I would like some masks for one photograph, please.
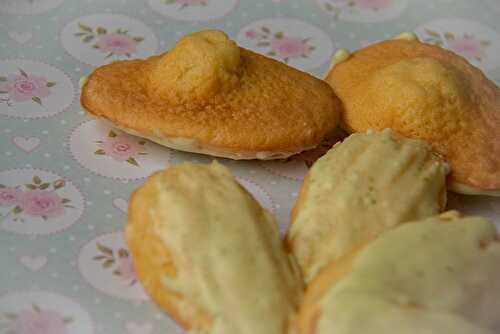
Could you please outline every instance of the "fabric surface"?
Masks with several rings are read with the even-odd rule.
[[[419,1],[405,0],[145,0],[1,0],[0,6],[0,328],[18,334],[82,334],[126,333],[130,334],[183,333],[181,329],[147,298],[136,278],[122,234],[129,194],[153,171],[185,161],[208,163],[211,157],[174,151],[123,133],[85,115],[79,104],[79,79],[95,67],[115,60],[150,56],[169,48],[184,34],[206,28],[221,28],[242,46],[275,58],[320,77],[327,71],[333,53],[339,48],[355,49],[406,31],[415,31],[422,40],[448,48],[464,56],[498,84],[500,79],[500,2],[493,0],[477,2],[462,0]],[[316,154],[301,154],[285,161],[263,162],[240,162],[218,159],[232,171],[261,204],[276,214],[283,232],[287,229],[290,212],[303,178],[315,158]],[[500,198],[463,196],[450,194],[448,207],[470,214],[480,214],[490,218],[500,227]]]

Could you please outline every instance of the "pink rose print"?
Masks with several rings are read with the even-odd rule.
[[[143,140],[136,142],[131,136],[123,135],[119,135],[111,130],[106,138],[102,141],[97,141],[99,149],[95,151],[95,155],[105,155],[110,156],[113,160],[121,162],[125,161],[135,166],[140,166],[136,159],[137,155],[143,155],[148,154],[142,151],[146,142]]]
[[[315,48],[315,47],[309,44],[310,39],[306,38],[302,39],[297,37],[287,36],[281,31],[273,33],[268,27],[263,26],[259,31],[253,30],[249,30],[245,32],[245,36],[249,39],[256,40],[256,47],[268,48],[269,50],[266,54],[270,56],[277,56],[285,62],[287,63],[290,59],[302,57],[306,59]]]
[[[183,9],[187,7],[198,6],[205,6],[208,4],[208,0],[162,0],[163,3],[167,5],[171,5],[173,4],[180,5],[179,9]]]
[[[99,36],[97,44],[96,44],[101,52],[120,55],[129,55],[136,51],[136,41],[132,38],[124,34],[114,33]]]
[[[33,216],[39,216],[45,219],[49,217],[56,217],[60,216],[64,214],[64,204],[61,197],[53,190],[32,190],[23,194],[21,201],[21,207],[26,215]]]
[[[388,7],[392,4],[393,0],[354,0],[354,5],[360,8],[376,10],[383,9]]]
[[[453,40],[449,42],[449,46],[453,51],[466,57],[467,58],[474,58],[479,60],[483,57],[484,53],[484,49],[480,41],[472,38],[468,38],[464,37],[459,39]]]
[[[253,30],[249,30],[245,32],[245,36],[249,39],[254,39],[258,36],[257,32],[256,32]]]
[[[120,257],[118,261],[118,268],[115,273],[125,280],[129,281],[133,281],[137,280],[137,276],[135,271],[133,267],[133,262],[131,257],[130,256],[126,256],[124,257]]]
[[[15,101],[18,102],[29,100],[33,97],[37,96],[41,98],[46,97],[51,93],[47,87],[47,80],[43,78],[35,76],[30,76],[25,77],[21,75],[9,75],[8,80],[6,84],[6,88],[9,92],[10,97]]]
[[[45,220],[63,215],[65,212],[65,208],[75,208],[69,204],[72,200],[60,197],[57,191],[65,186],[65,181],[61,179],[51,182],[44,182],[39,176],[35,175],[32,180],[32,182],[14,187],[10,187],[0,184],[0,206],[7,207],[13,206],[13,208],[0,218],[4,218],[10,215],[14,216],[13,220],[24,222],[24,216],[39,217]],[[26,190],[21,190],[22,186]]]
[[[0,77],[0,94],[9,94],[6,101],[4,97],[1,102],[11,101],[18,102],[22,102],[30,100],[39,104],[42,105],[42,99],[50,95],[50,87],[53,87],[57,83],[47,81],[45,78],[33,75],[30,75],[23,70],[19,68],[19,74],[10,74],[6,77]]]
[[[7,187],[3,187],[5,188],[0,188],[0,206],[6,207],[19,204],[22,196],[23,194],[22,190],[21,190],[17,188]]]
[[[426,36],[424,39],[425,42],[438,45],[442,47],[446,46],[447,47],[456,53],[470,60],[474,60],[481,61],[485,55],[485,50],[490,44],[490,42],[486,40],[480,40],[475,38],[469,34],[465,34],[461,37],[457,37],[451,32],[446,32],[442,33],[429,29],[424,29]]]
[[[106,140],[102,145],[104,152],[115,160],[120,161],[125,161],[130,157],[136,155],[141,149],[139,145],[135,143],[129,138],[125,136],[117,136],[117,137]]]
[[[17,314],[6,314],[6,319],[12,319],[10,329],[14,334],[69,334],[67,325],[73,321],[71,318],[66,318],[54,311],[50,310],[42,310],[37,306],[33,304],[33,309],[22,310]]]
[[[104,27],[98,27],[94,29],[84,24],[80,23],[78,24],[80,31],[74,35],[81,38],[83,43],[89,43],[94,40],[97,42],[91,46],[108,55],[104,58],[108,58],[114,55],[131,57],[132,53],[136,51],[137,44],[143,41],[144,37],[134,37],[130,36],[127,30],[118,29],[114,32],[108,32]]]
[[[134,269],[132,259],[129,253],[126,249],[122,248],[115,251],[111,248],[97,242],[96,247],[100,254],[92,258],[96,261],[100,261],[104,269],[109,269],[115,266],[115,268],[112,273],[112,274],[117,276],[130,285],[136,284],[137,280],[137,275]]]
[[[278,54],[278,56],[284,59],[302,57],[302,56],[307,57],[311,50],[309,45],[307,45],[307,40],[297,38],[289,37],[283,37],[281,38],[276,38],[271,41],[271,47],[274,52]]]

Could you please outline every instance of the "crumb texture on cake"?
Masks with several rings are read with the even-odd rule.
[[[303,185],[292,215],[292,223],[286,238],[292,252],[295,256],[302,271],[306,282],[310,282],[325,266],[394,226],[411,220],[423,218],[437,214],[444,209],[446,201],[446,176],[448,169],[444,161],[434,154],[429,145],[422,141],[403,138],[387,129],[381,132],[375,132],[352,134],[342,142],[338,143],[313,165]]]
[[[319,277],[313,290],[323,290],[318,296],[307,296],[300,313],[302,334],[392,333],[411,334],[415,333],[450,334],[496,334],[500,326],[498,311],[500,304],[500,272],[498,265],[500,258],[500,241],[494,224],[482,217],[460,217],[454,213],[441,215],[402,225],[382,235],[359,251],[357,255],[345,261],[332,264],[332,272],[324,272],[324,277]],[[332,276],[334,265],[343,267],[344,274],[339,277]]]
[[[256,152],[278,152],[290,155],[318,145],[327,133],[336,127],[340,118],[340,102],[329,85],[323,81],[275,60],[239,47],[221,31],[208,30],[186,35],[168,52],[142,60],[117,61],[97,68],[89,77],[82,89],[81,103],[88,112],[98,117],[105,118],[120,127],[133,130],[142,135],[172,138],[186,138],[196,140],[201,147],[209,147],[211,151],[235,153],[246,152],[250,158],[259,158]]]
[[[343,102],[342,124],[349,132],[363,132],[370,128],[375,129],[391,128],[398,133],[408,137],[425,140],[451,164],[451,178],[453,182],[488,191],[500,190],[500,89],[478,69],[459,56],[442,48],[412,40],[397,39],[380,42],[353,53],[348,59],[333,67],[326,79]]]
[[[156,302],[166,309],[171,315],[194,333],[230,334],[239,333],[260,333],[265,334],[286,333],[288,319],[298,306],[302,292],[302,283],[294,264],[286,252],[281,241],[277,222],[271,214],[260,206],[252,196],[236,181],[227,168],[217,163],[209,165],[199,165],[184,163],[153,175],[132,196],[129,209],[129,223],[126,230],[127,239],[138,275],[146,290]]]

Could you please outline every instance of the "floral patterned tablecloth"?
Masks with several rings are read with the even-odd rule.
[[[115,60],[149,56],[171,47],[179,37],[189,32],[209,27],[223,29],[241,45],[321,77],[325,73],[332,55],[339,48],[355,49],[405,31],[415,31],[423,40],[455,51],[483,70],[493,81],[500,82],[500,2],[496,0],[473,1],[359,0],[98,0],[0,0],[0,333],[19,334],[59,334],[126,333],[131,334],[182,333],[175,323],[150,301],[137,280],[123,236],[128,196],[152,171],[184,161],[209,162],[210,157],[173,151],[125,134],[85,115],[79,104],[79,79],[95,67]],[[306,153],[285,161],[273,162],[238,162],[221,159],[256,198],[277,216],[282,229],[286,230],[290,211],[305,173],[315,157]],[[489,217],[500,226],[500,199],[449,195],[449,207]]]

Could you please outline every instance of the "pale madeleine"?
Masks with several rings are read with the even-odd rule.
[[[403,33],[393,39],[376,43],[355,52],[340,51],[325,80],[330,84],[343,103],[341,124],[348,132],[363,132],[369,129],[379,130],[389,128],[406,137],[425,140],[449,162],[451,170],[449,188],[458,193],[500,196],[500,89],[477,68],[458,55],[440,47],[420,42],[413,33]]]
[[[310,282],[329,262],[338,259],[360,245],[401,223],[434,215],[443,210],[446,202],[446,176],[448,169],[446,163],[433,153],[429,145],[422,141],[403,138],[387,129],[381,132],[370,131],[366,133],[353,134],[331,149],[312,166],[303,184],[292,214],[292,222],[287,237],[287,241],[292,254],[296,257],[306,282]]]
[[[133,193],[129,208],[129,220],[126,230],[126,236],[138,276],[145,289],[157,303],[192,333],[231,334],[277,334],[286,332],[289,319],[300,303],[303,286],[293,261],[284,250],[276,221],[269,212],[262,208],[248,192],[236,181],[227,168],[217,163],[209,165],[196,165],[185,163],[154,174],[139,188]]]
[[[481,217],[460,217],[457,212],[448,212],[441,215],[402,225],[384,233],[379,238],[341,259],[332,263],[309,287],[294,330],[301,334],[345,334],[360,333],[383,334],[389,333],[408,334],[494,334],[500,331],[500,319],[497,314],[500,307],[500,240],[494,224]]]

